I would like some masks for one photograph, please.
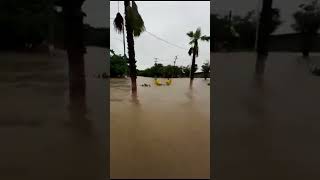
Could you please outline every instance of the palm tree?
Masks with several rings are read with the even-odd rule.
[[[124,31],[124,23],[126,27],[127,40],[128,48],[129,61],[128,59],[132,88],[132,94],[136,94],[137,92],[136,78],[137,74],[136,65],[135,54],[134,45],[134,41],[133,37],[138,37],[145,29],[144,22],[141,16],[138,11],[138,7],[134,1],[133,2],[132,0],[130,5],[130,1],[124,1],[125,13],[125,23],[123,18],[120,13],[117,14],[115,19],[114,22],[114,26],[116,30],[120,33]]]
[[[204,41],[209,41],[210,39],[210,37],[205,35],[202,36],[201,34],[201,30],[202,29],[198,28],[197,29],[195,32],[191,31],[187,33],[187,36],[189,36],[191,41],[188,43],[193,46],[190,48],[188,52],[189,56],[193,55],[192,56],[192,61],[190,77],[190,86],[192,86],[192,84],[194,77],[195,62],[195,58],[198,57],[199,48],[198,47],[198,42],[199,40]]]
[[[206,80],[207,79],[210,72],[210,66],[209,62],[207,62],[203,64],[202,67],[202,71],[204,75],[204,79]]]
[[[301,33],[302,37],[302,53],[304,57],[308,57],[310,49],[311,49],[314,42],[313,41],[314,37],[316,36],[318,31],[320,27],[320,6],[318,0],[313,0],[315,1],[310,2],[310,4],[302,4],[299,6],[299,10],[293,14],[294,20],[295,18],[295,22],[292,26],[295,31]]]

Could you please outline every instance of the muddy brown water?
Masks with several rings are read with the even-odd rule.
[[[144,83],[152,85],[149,87],[138,87],[138,97],[134,99],[131,95],[130,79],[110,79],[110,110],[111,114],[110,123],[110,156],[111,178],[135,178],[139,179],[144,178],[210,178],[210,86],[208,86],[209,80],[199,79],[195,79],[191,91],[189,88],[189,78],[173,79],[172,85],[168,86],[155,86],[153,78],[138,77],[137,82],[138,86]],[[164,83],[166,79],[160,79]]]
[[[95,78],[95,73],[99,73],[106,70],[106,49],[94,47],[88,47],[88,52],[85,56],[86,70],[86,81],[87,85],[86,100],[87,112],[85,113],[75,110],[71,110],[78,115],[79,119],[70,119],[68,114],[72,112],[69,107],[68,62],[66,53],[62,51],[57,51],[55,57],[50,57],[46,54],[28,53],[0,52],[0,87],[1,91],[0,96],[0,171],[0,179],[12,180],[21,179],[39,180],[42,179],[51,180],[64,179],[73,180],[104,179],[107,167],[106,152],[107,135],[106,132],[106,123],[107,115],[106,111],[107,95],[109,91],[106,80]],[[72,122],[84,122],[85,126],[80,126]]]
[[[309,72],[300,53],[271,52],[266,63],[265,80],[258,89],[254,81],[255,53],[247,52],[239,53],[215,53],[210,56],[215,69],[214,100],[212,104],[213,118],[213,153],[214,174],[217,180],[226,180],[235,179],[256,180],[313,179],[320,179],[320,146],[319,142],[320,134],[320,115],[319,111],[320,93],[320,77],[314,76]],[[311,53],[310,61],[319,65],[320,61],[319,53]]]

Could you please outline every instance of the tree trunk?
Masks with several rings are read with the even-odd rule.
[[[133,30],[129,23],[128,22],[128,14],[127,9],[130,5],[130,1],[124,1],[124,5],[126,10],[125,13],[125,21],[127,34],[127,38],[129,61],[129,68],[131,80],[132,88],[132,94],[136,94],[137,92],[136,77],[137,79],[136,72],[136,63],[135,58],[134,43],[133,34]]]
[[[306,57],[304,58],[309,57],[309,50],[305,49],[304,51],[303,49],[302,55],[303,53],[303,57]]]
[[[272,0],[263,0],[263,5],[262,10],[260,16],[258,31],[257,40],[257,52],[256,67],[255,71],[258,76],[263,75],[265,67],[265,62],[268,55],[268,45],[269,31],[271,23],[272,13],[271,14],[272,8]]]
[[[312,33],[309,33],[305,32],[304,34],[303,32],[302,39],[303,37],[302,46],[302,53],[303,57],[307,58],[308,56],[309,58],[309,53],[312,47],[313,39]]]
[[[198,44],[196,40],[195,42],[195,46],[194,44],[192,55],[193,55],[192,58],[192,62],[190,76],[190,83],[191,85],[194,78],[195,64],[196,53],[198,46]]]
[[[258,54],[257,57],[255,69],[255,72],[257,76],[262,76],[264,73],[265,68],[265,64],[267,56],[268,55],[262,54]]]
[[[48,21],[48,51],[50,56],[54,55],[54,27],[55,29],[54,25],[55,21],[54,10],[53,11],[54,6],[53,1],[49,1],[50,4],[49,5],[48,14],[49,12]]]
[[[63,5],[64,20],[65,30],[65,47],[67,51],[68,56],[69,74],[69,86],[70,108],[70,116],[71,120],[76,120],[77,123],[83,119],[85,115],[86,111],[86,101],[85,99],[86,89],[84,61],[84,57],[85,49],[83,39],[83,14],[81,8],[84,0],[74,0],[72,1],[66,1]]]
[[[193,52],[192,61],[191,70],[190,75],[190,79],[193,80],[194,79],[194,75],[195,61],[195,52]]]
[[[193,50],[192,63],[190,70],[190,87],[192,87],[193,82],[194,78],[194,74],[195,62],[195,50]]]

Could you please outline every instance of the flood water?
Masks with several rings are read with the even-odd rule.
[[[0,179],[14,180],[19,179],[45,179],[49,180],[64,179],[73,180],[103,179],[106,175],[106,145],[107,141],[106,126],[106,108],[108,89],[106,80],[95,78],[95,73],[101,72],[106,63],[106,48],[88,47],[88,52],[85,56],[86,84],[86,112],[71,110],[69,104],[68,60],[66,52],[57,50],[56,56],[50,57],[44,53],[28,53],[0,52],[0,100],[0,160]],[[71,119],[69,113],[75,113],[79,119]],[[80,126],[73,122],[83,122]]]
[[[319,113],[320,91],[320,77],[311,75],[300,53],[270,53],[267,60],[264,80],[258,87],[254,80],[254,72],[256,57],[255,53],[243,52],[239,53],[215,53],[210,56],[215,69],[214,98],[212,105],[213,115],[213,138],[214,174],[217,180],[241,179],[256,180],[313,179],[320,179],[320,146],[319,142],[320,134],[320,117]],[[310,62],[320,65],[320,54],[311,53]]]
[[[153,78],[138,77],[137,82],[138,86],[138,97],[134,99],[131,95],[130,79],[110,79],[110,111],[111,113],[110,124],[111,178],[174,178],[210,178],[210,86],[208,86],[209,80],[199,79],[194,79],[193,88],[189,89],[189,78],[173,79],[172,85],[168,86],[155,86]],[[152,87],[140,87],[142,83],[150,84]],[[160,81],[165,82],[165,78]]]

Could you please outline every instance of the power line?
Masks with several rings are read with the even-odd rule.
[[[177,45],[174,44],[168,41],[163,39],[152,33],[146,30],[144,30],[152,36],[159,40],[163,41],[164,42],[171,45],[184,50],[189,50],[187,49],[186,49]]]
[[[170,42],[162,38],[161,38],[158,36],[146,30],[144,31],[148,33],[149,33],[149,34],[157,39],[162,41],[166,43],[176,47],[184,50],[188,50],[188,49],[181,47]],[[110,18],[110,20],[113,20],[115,18]]]

